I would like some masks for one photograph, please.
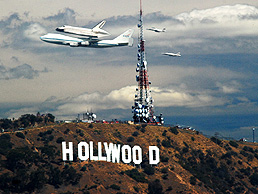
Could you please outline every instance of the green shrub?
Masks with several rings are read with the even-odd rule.
[[[215,137],[211,137],[210,139],[212,139],[210,140],[219,145],[223,142],[222,141]]]
[[[165,167],[161,169],[161,172],[164,173],[168,173],[168,167]]]
[[[135,187],[133,187],[136,192],[138,193],[139,192],[139,188],[134,186]]]
[[[173,187],[169,186],[166,191],[171,191],[173,189],[171,188]]]
[[[243,149],[244,151],[248,151],[249,152],[254,153],[254,151],[252,147],[244,146]]]
[[[144,169],[144,173],[148,174],[146,175],[151,175],[155,174],[155,167],[153,167],[150,165],[146,165]]]
[[[16,135],[16,136],[20,138],[25,139],[25,135],[21,132],[17,132]]]
[[[138,182],[146,183],[149,181],[144,177],[146,176],[142,173],[141,173],[136,169],[131,169],[133,170],[128,170],[124,172],[128,175],[128,176],[132,178]]]
[[[131,136],[132,137],[128,137],[127,142],[133,142],[134,140],[135,139]]]
[[[168,178],[168,174],[164,174],[163,176],[162,174],[162,179],[167,180]]]
[[[171,127],[170,126],[169,131],[175,134],[176,135],[179,133],[176,127]]]
[[[162,162],[168,162],[169,158],[169,157],[164,156],[160,156],[161,163]]]
[[[256,173],[254,173],[254,174],[250,176],[250,183],[255,186],[258,186],[258,174]]]
[[[56,143],[60,143],[59,144],[63,142],[64,141],[66,140],[62,137],[58,137],[60,138],[57,138]]]
[[[239,144],[238,146],[238,142],[237,144],[236,142],[231,140],[230,142],[229,140],[229,144],[234,147],[237,148],[238,148]]]
[[[167,130],[164,130],[162,134],[162,136],[166,136]]]
[[[172,146],[169,140],[162,140],[161,144],[163,144],[161,145],[167,148],[172,147]]]
[[[109,187],[115,190],[120,190],[120,186],[116,185],[117,184],[113,184]]]
[[[12,149],[12,145],[13,145],[10,141],[11,138],[9,134],[4,134],[0,136],[0,143],[1,141],[0,146],[0,154],[6,155],[8,152],[8,151]]]
[[[190,179],[190,184],[195,185],[196,185],[196,181],[197,182],[195,177],[193,176],[191,176]]]
[[[136,131],[132,133],[133,134],[131,135],[136,137],[140,134],[138,133],[140,132]]]

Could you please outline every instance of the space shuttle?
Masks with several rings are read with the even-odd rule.
[[[94,27],[91,29],[87,28],[77,27],[72,26],[64,25],[61,27],[57,27],[56,30],[57,31],[72,34],[83,36],[86,36],[91,38],[95,38],[97,39],[102,37],[111,35],[111,34],[101,28],[105,25],[106,21],[104,20],[103,20]]]

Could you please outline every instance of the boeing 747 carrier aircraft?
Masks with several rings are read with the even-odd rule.
[[[49,33],[45,35],[40,37],[41,40],[50,43],[64,45],[68,45],[72,47],[92,47],[99,48],[108,47],[127,46],[132,46],[133,44],[133,39],[132,37],[134,30],[130,29],[128,30],[117,37],[111,40],[98,40],[100,39],[93,40],[89,38],[79,38],[63,35],[61,34]]]

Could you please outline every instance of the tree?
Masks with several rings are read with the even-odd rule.
[[[1,128],[6,129],[8,129],[12,128],[12,121],[9,119],[1,119],[0,122],[2,122],[1,127]]]
[[[254,173],[254,174],[250,176],[250,181],[252,185],[257,186],[258,186],[258,174],[256,173]]]
[[[55,118],[56,117],[51,114],[49,112],[46,116],[48,117],[48,121],[50,122],[54,122]]]

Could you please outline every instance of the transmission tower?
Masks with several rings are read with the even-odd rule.
[[[151,96],[151,91],[149,90],[149,86],[151,83],[148,78],[149,78],[148,74],[147,61],[145,55],[145,43],[143,29],[143,21],[142,8],[142,4],[141,0],[140,1],[140,17],[138,26],[139,30],[138,41],[138,46],[137,44],[138,50],[137,59],[138,61],[136,69],[137,74],[139,75],[136,75],[136,80],[138,83],[138,88],[136,88],[135,100],[134,101],[134,106],[132,106],[133,112],[134,113],[133,118],[135,124],[140,123],[161,124],[165,123],[164,122],[161,113],[159,117],[154,116],[153,105],[154,100]]]

